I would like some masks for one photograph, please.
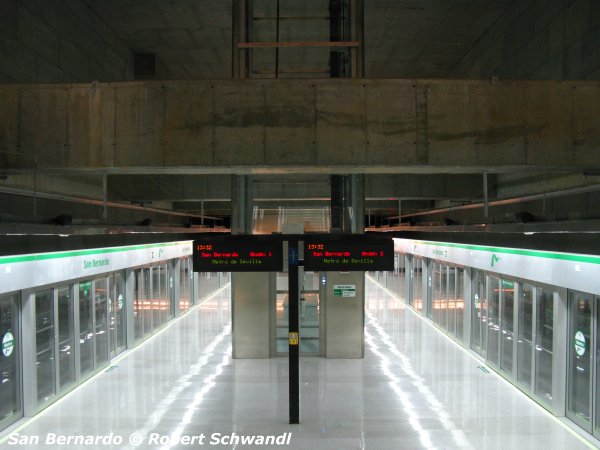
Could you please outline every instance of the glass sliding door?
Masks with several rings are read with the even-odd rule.
[[[510,280],[501,279],[501,284],[501,336],[501,345],[500,368],[512,376],[513,365],[514,343],[514,299],[516,283]]]
[[[472,298],[471,298],[473,314],[471,316],[471,348],[484,357],[486,356],[487,345],[487,299],[486,276],[484,272],[477,270],[473,270],[472,287]]]
[[[162,291],[164,288],[164,283],[161,283],[162,281],[160,266],[152,267],[152,289],[153,295],[151,300],[152,322],[153,331],[157,329],[162,325],[163,321],[163,313],[161,309],[163,306],[163,302]]]
[[[110,354],[112,358],[126,349],[126,318],[125,295],[125,273],[121,271],[115,273],[109,277],[109,318],[110,340]]]
[[[301,283],[299,294],[300,356],[318,356],[321,352],[321,329],[320,325],[321,315],[319,272],[306,272],[300,271],[299,275]],[[280,355],[288,354],[289,349],[288,341],[289,321],[289,306],[288,273],[282,272],[276,274],[275,326],[275,354]]]
[[[531,389],[532,383],[533,336],[533,321],[534,287],[526,283],[522,283],[519,288],[518,317],[517,357],[517,381],[528,389]]]
[[[276,273],[276,303],[275,307],[276,335],[276,354],[284,354],[288,352],[289,313],[288,282],[288,274],[284,272]]]
[[[398,261],[399,265],[398,270],[398,282],[397,293],[399,297],[403,302],[407,302],[406,281],[407,271],[406,273],[407,261],[407,256],[404,254],[398,254]]]
[[[431,270],[432,292],[430,305],[431,304],[432,313],[430,315],[434,322],[441,326],[442,326],[442,305],[444,298],[442,275],[443,265],[436,261],[431,261],[430,266]]]
[[[463,341],[464,313],[465,304],[464,291],[464,280],[465,268],[457,268],[456,289],[456,300],[455,304],[456,312],[456,336],[459,340]]]
[[[95,347],[95,370],[107,364],[108,364],[109,348],[108,319],[108,282],[107,278],[102,278],[94,280],[94,301],[95,315],[94,319]]]
[[[21,396],[21,385],[20,381],[21,377],[19,329],[19,298],[18,294],[0,296],[0,337],[2,344],[2,355],[0,355],[0,372],[2,375],[2,383],[0,383],[0,429],[3,429],[17,420],[22,416]]]
[[[536,314],[535,337],[535,365],[534,388],[534,394],[543,401],[550,403],[553,397],[552,383],[553,349],[554,311],[554,295],[552,290],[546,288],[536,287]]]
[[[300,352],[304,355],[316,355],[320,354],[320,305],[319,282],[319,272],[301,272],[302,276],[302,288],[300,294],[300,312],[299,316],[300,328]]]
[[[141,269],[143,286],[142,291],[142,300],[141,304],[143,320],[143,337],[147,337],[152,333],[153,325],[153,304],[152,281],[152,270],[148,268]]]
[[[457,267],[448,267],[447,276],[447,307],[446,311],[447,319],[447,330],[451,335],[456,336],[456,302],[457,296],[456,289]]]
[[[440,272],[440,291],[439,318],[441,327],[447,330],[448,326],[448,316],[447,318],[448,310],[448,270],[447,266],[443,264],[439,264]]]
[[[422,299],[424,306],[424,312],[428,318],[434,320],[433,314],[434,310],[433,309],[434,305],[433,300],[433,268],[435,262],[429,259],[423,259],[422,263],[422,267],[425,281],[424,289],[422,295]]]
[[[70,286],[57,287],[58,311],[58,334],[59,368],[60,390],[63,391],[75,383],[75,362],[74,347],[75,343],[74,334],[74,303]]]
[[[174,281],[168,270],[168,264],[167,263],[159,265],[160,281],[160,288],[159,292],[161,319],[161,326],[166,324],[174,315],[174,309],[171,300],[172,300],[171,295],[173,291]]]
[[[179,301],[179,310],[183,312],[187,311],[190,307],[192,303],[191,288],[192,285],[191,280],[191,276],[193,272],[190,258],[183,258],[179,260],[180,265],[179,278],[180,282]]]
[[[413,260],[413,293],[411,301],[411,304],[417,312],[422,313],[423,305],[423,280],[424,260],[420,258],[416,257]]]
[[[569,344],[567,404],[567,416],[590,433],[592,430],[592,369],[591,362],[593,349],[591,348],[592,326],[592,303],[593,299],[592,294],[570,291],[568,308],[569,322]]]
[[[92,286],[92,280],[87,281],[83,281],[79,283],[79,300],[80,344],[80,369],[82,378],[93,372],[94,366],[94,356],[93,341],[94,337],[93,324]]]
[[[144,322],[143,301],[144,303],[143,294],[143,274],[141,269],[134,270],[134,290],[133,294],[134,308],[134,333],[136,344],[143,340],[144,334]]]
[[[496,277],[490,276],[488,278],[488,296],[489,304],[487,320],[487,357],[488,361],[497,366],[499,366],[500,342],[500,299],[501,295],[500,286],[500,279]]]
[[[52,289],[41,291],[35,293],[36,339],[36,357],[37,379],[37,395],[38,405],[42,405],[50,399],[56,394],[55,348],[54,329],[55,323],[54,304],[54,293]]]

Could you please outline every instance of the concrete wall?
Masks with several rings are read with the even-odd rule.
[[[600,83],[591,81],[573,83],[541,82],[510,82],[427,80],[277,80],[249,81],[185,82],[146,82],[92,85],[0,86],[0,169],[101,170],[128,173],[248,173],[266,171],[360,173],[433,172],[436,167],[450,172],[505,171],[520,167],[574,169],[599,167],[600,121]]]
[[[0,6],[0,83],[41,83],[103,81],[123,81],[133,79],[133,53],[101,19],[89,7],[85,1],[77,0],[1,0]]]
[[[362,358],[364,354],[365,290],[365,272],[327,272],[327,282],[325,303],[325,350],[327,358]],[[343,297],[334,295],[334,285],[355,285],[355,297]]]
[[[270,358],[270,309],[273,303],[271,296],[275,291],[270,282],[270,273],[265,272],[255,273],[232,273],[232,315],[233,329],[232,333],[233,357],[241,359]]]
[[[448,75],[453,78],[486,78],[496,75],[502,79],[547,79],[551,80],[600,79],[600,0],[528,0],[514,2],[504,15],[489,29],[471,50]]]

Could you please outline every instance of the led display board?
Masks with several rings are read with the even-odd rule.
[[[282,245],[281,239],[274,239],[268,236],[205,236],[194,241],[193,264],[195,272],[246,272],[283,271]]]
[[[366,236],[348,235],[334,238],[328,237],[315,239],[307,237],[304,243],[304,270],[309,271],[394,271],[394,248],[393,239]]]

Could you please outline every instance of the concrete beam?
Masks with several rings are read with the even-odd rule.
[[[496,82],[461,80],[248,80],[240,81],[184,81],[65,85],[8,85],[0,87],[0,166],[6,171],[26,170],[51,171],[106,171],[110,173],[211,173],[438,173],[509,172],[517,168],[542,168],[556,171],[599,167],[600,115],[600,82]]]
[[[456,200],[479,199],[483,196],[482,174],[402,174],[400,175],[367,175],[365,179],[365,190],[367,199],[392,199],[396,200],[423,199],[451,199]],[[495,197],[495,175],[490,173],[490,195]]]
[[[230,175],[179,175],[108,175],[108,199],[116,201],[154,201],[159,200],[182,201],[227,201],[231,199]],[[442,199],[469,200],[482,198],[481,174],[461,174],[401,175],[379,174],[365,176],[365,195],[367,199]],[[329,201],[330,195],[329,179],[325,176],[285,175],[287,176],[256,176],[253,180],[255,201],[296,200]],[[494,195],[495,175],[489,174],[492,197]]]
[[[330,207],[330,200],[306,200],[300,199],[296,201],[289,199],[288,200],[278,201],[267,200],[261,201],[255,201],[255,206],[261,209],[276,209],[280,207],[287,208],[300,208],[305,207],[309,208],[326,207]],[[398,200],[366,200],[365,207],[365,215],[368,215],[368,211],[380,211],[384,210],[393,214],[398,212]],[[229,215],[231,211],[231,201],[208,201],[204,203],[204,210],[207,215]],[[178,201],[173,203],[173,209],[177,211],[185,211],[200,212],[203,204],[199,201]],[[403,211],[408,212],[427,209],[431,207],[432,203],[426,200],[405,200],[403,203]]]
[[[5,187],[24,188],[39,192],[70,195],[74,194],[80,196],[91,198],[102,199],[102,174],[73,174],[69,175],[35,174],[29,172],[21,174],[10,174],[3,178],[0,184],[0,188]]]

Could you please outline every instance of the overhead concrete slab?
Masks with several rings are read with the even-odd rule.
[[[598,117],[600,82],[494,82],[462,80],[300,80],[287,84],[274,80],[255,81],[181,82],[147,82],[108,84],[32,86],[24,85],[0,86],[0,115],[3,119],[2,144],[16,155],[5,157],[4,171],[98,171],[113,173],[470,173],[482,171],[497,172],[531,168],[562,171],[596,168],[600,161],[595,150],[600,139],[600,126],[594,118]]]

